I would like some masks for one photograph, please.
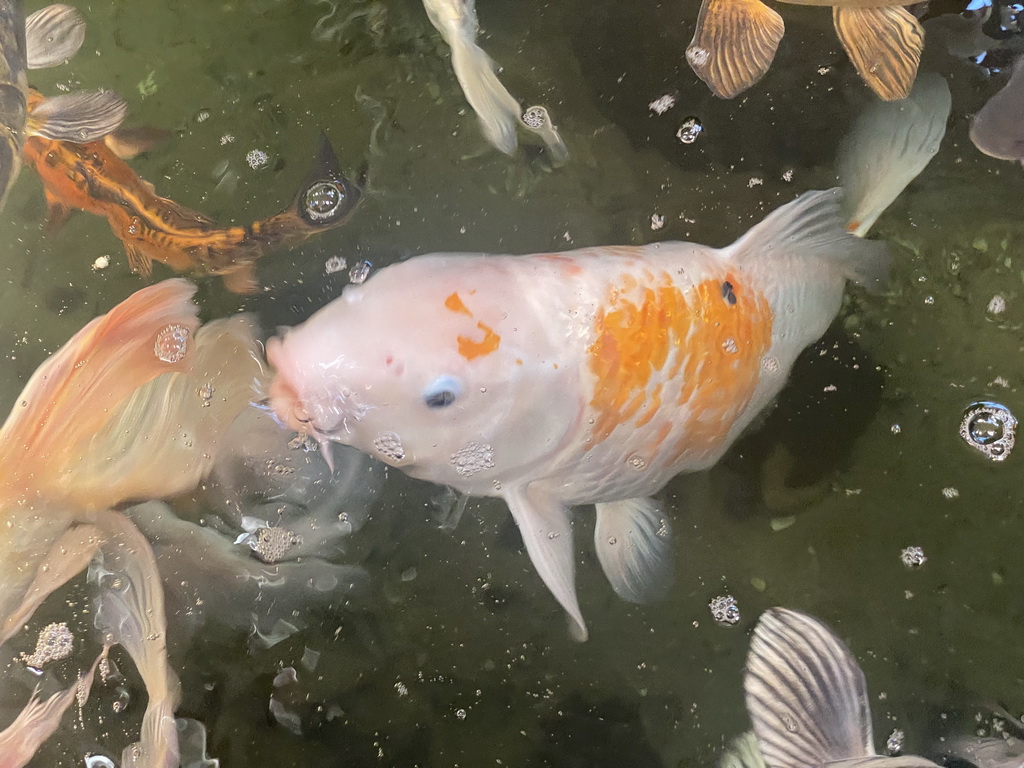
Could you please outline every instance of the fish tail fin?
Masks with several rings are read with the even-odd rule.
[[[752,731],[746,731],[731,740],[718,762],[718,768],[767,768],[766,764],[755,735]]]
[[[844,211],[848,217],[848,231],[863,237],[878,218],[914,178],[920,174],[937,152],[944,136],[951,107],[950,90],[943,77],[933,73],[922,73],[917,79],[908,98],[900,101],[876,101],[857,118],[851,131],[843,140],[839,151],[838,168],[841,184],[844,190]]]
[[[140,740],[124,749],[121,765],[154,768],[170,768],[179,764],[174,712],[180,701],[180,684],[167,659],[167,628],[162,584],[153,552],[148,542],[135,525],[119,513],[104,511],[94,515],[94,523],[111,537],[101,548],[102,558],[90,567],[88,578],[99,587],[95,619],[96,627],[104,633],[108,644],[120,644],[131,657],[145,685],[148,700],[142,722]]]
[[[452,66],[466,98],[476,114],[487,141],[500,151],[511,156],[517,148],[517,126],[521,113],[520,105],[499,80],[494,70],[494,62],[474,41],[461,37],[451,39],[451,50]]]
[[[823,624],[809,616],[792,610],[773,608],[762,615],[755,629],[745,667],[744,686],[746,705],[765,763],[775,768],[814,768],[835,762],[875,756],[868,698],[864,675],[848,648]]]
[[[162,373],[182,370],[188,363],[187,351],[197,323],[197,308],[191,299],[196,287],[184,279],[173,279],[139,290],[106,314],[91,321],[35,371],[0,431],[0,458],[7,469],[5,483],[28,487],[60,497],[67,475],[83,457],[83,449],[107,421],[110,413],[124,398]]]
[[[842,190],[835,188],[830,190],[807,192],[772,213],[726,249],[728,258],[740,265],[773,258],[788,258],[795,262],[827,261],[833,263],[843,276],[869,289],[880,289],[887,279],[890,260],[886,246],[882,243],[867,241],[848,233],[841,211]]]
[[[342,171],[340,162],[326,134],[321,132],[318,138],[314,159],[290,205],[279,213],[253,224],[254,237],[261,244],[274,244],[293,239],[300,239],[338,226],[346,222],[357,206],[362,196],[362,191],[358,185],[346,177]]]
[[[256,386],[264,376],[250,317],[239,315],[209,322],[195,333],[187,369],[160,376],[140,387],[112,409],[106,421],[86,444],[65,484],[92,507],[109,507],[127,500],[162,498],[193,489],[211,470],[223,437],[236,417],[252,402]]]

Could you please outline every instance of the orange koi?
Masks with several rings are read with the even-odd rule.
[[[272,247],[293,244],[346,222],[362,196],[359,188],[340,171],[340,164],[326,136],[321,133],[314,162],[290,205],[279,213],[248,225],[222,227],[205,215],[156,194],[153,185],[143,179],[103,141],[80,144],[32,136],[25,141],[23,161],[35,169],[43,183],[52,221],[60,221],[74,208],[106,217],[115,235],[123,242],[131,271],[148,277],[156,260],[179,272],[221,276],[228,290],[239,294],[256,291],[255,261]],[[30,109],[43,99],[37,91],[30,92]]]

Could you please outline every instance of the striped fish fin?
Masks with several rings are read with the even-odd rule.
[[[915,80],[924,43],[924,30],[912,13],[898,5],[862,8],[833,6],[833,20],[836,32],[848,55],[861,77],[879,97],[886,101],[900,100],[907,97]]]
[[[824,625],[810,616],[782,608],[773,608],[763,614],[755,630],[748,655],[744,679],[746,706],[765,761],[771,768],[815,768],[828,763],[872,757],[874,753],[870,712],[864,675],[848,648]]]

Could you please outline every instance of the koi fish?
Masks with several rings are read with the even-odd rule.
[[[179,697],[178,679],[168,664],[163,594],[152,549],[136,527],[113,507],[129,500],[160,498],[190,490],[211,470],[221,435],[251,399],[252,377],[260,375],[251,325],[243,315],[199,326],[192,285],[180,278],[144,288],[86,326],[35,371],[0,431],[0,458],[6,467],[0,482],[0,513],[5,533],[0,539],[0,643],[13,637],[48,596],[99,557],[91,570],[100,588],[95,618],[107,641],[122,644],[135,663],[149,694],[139,742],[126,748],[121,765],[174,768],[179,765],[174,713]],[[62,715],[78,695],[87,695],[92,678],[91,670],[68,690],[41,702],[34,694],[23,711],[0,735],[1,763],[15,768],[26,765],[41,743],[57,728]],[[196,393],[213,383],[217,396],[205,399]]]
[[[431,22],[451,49],[452,66],[466,99],[476,114],[485,137],[490,144],[507,155],[513,155],[517,146],[517,125],[537,135],[545,143],[553,165],[560,166],[568,160],[568,151],[546,109],[541,106],[531,107],[524,112],[519,102],[509,92],[497,77],[494,62],[477,43],[478,23],[474,0],[423,0],[423,5]]]
[[[156,194],[152,185],[142,179],[104,142],[76,143],[31,137],[25,142],[24,161],[35,169],[43,183],[52,221],[59,222],[74,208],[106,217],[115,235],[123,242],[130,268],[134,272],[148,277],[156,260],[176,271],[221,276],[228,290],[241,294],[256,291],[255,261],[271,247],[295,243],[346,222],[361,197],[360,189],[341,172],[340,164],[325,134],[320,134],[315,159],[291,204],[278,214],[245,226],[221,227],[207,217]],[[42,98],[35,90],[30,94],[30,110]]]
[[[721,98],[731,99],[751,87],[767,73],[785,30],[782,16],[759,0],[703,0],[693,38],[686,51],[686,58],[694,72]],[[889,101],[906,98],[914,81],[924,45],[924,31],[916,17],[903,7],[906,3],[883,0],[783,0],[790,3],[813,6],[832,6],[835,30],[848,55],[861,77],[881,99]]]
[[[864,674],[847,646],[824,624],[808,615],[788,609],[772,608],[762,615],[754,631],[745,667],[744,686],[746,705],[758,746],[763,757],[761,764],[778,768],[812,768],[841,765],[848,768],[938,768],[934,762],[914,755],[880,756],[875,751],[868,693]],[[734,764],[748,766],[758,764],[748,748],[734,758]]]
[[[38,135],[57,140],[94,141],[117,128],[125,116],[127,104],[111,91],[72,93],[40,101],[31,116],[28,112],[28,95],[27,70],[52,67],[63,63],[77,52],[84,40],[85,23],[78,11],[64,4],[49,5],[25,18],[20,0],[1,0],[0,5],[0,209],[21,168],[22,151],[26,136]]]
[[[619,597],[645,603],[663,594],[672,578],[670,520],[652,496],[676,474],[709,468],[780,391],[796,357],[825,331],[838,311],[847,279],[874,288],[885,278],[886,247],[857,238],[847,230],[864,231],[842,211],[840,190],[809,192],[780,208],[726,249],[675,241],[635,247],[596,247],[562,253],[521,256],[434,253],[382,268],[365,285],[353,285],[303,324],[267,342],[267,356],[276,373],[269,390],[269,404],[285,425],[328,446],[333,442],[354,446],[411,475],[473,495],[500,497],[507,503],[541,578],[571,618],[574,636],[587,637],[576,595],[570,506],[596,504],[595,544],[601,566]],[[949,97],[944,82],[925,88],[919,108],[884,112],[891,118],[861,120],[847,146],[843,182],[863,198],[844,202],[859,222],[874,221],[911,178],[906,172],[934,153],[935,135],[920,123],[945,125]],[[858,155],[887,158],[884,168]]]

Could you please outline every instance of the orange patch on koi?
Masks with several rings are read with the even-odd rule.
[[[468,316],[472,316],[471,312],[465,305],[457,292],[454,292],[445,299],[444,306],[452,312],[464,314]]]
[[[501,338],[493,329],[479,321],[476,327],[484,332],[483,340],[476,341],[466,336],[457,336],[459,354],[468,360],[493,353],[499,347]]]

